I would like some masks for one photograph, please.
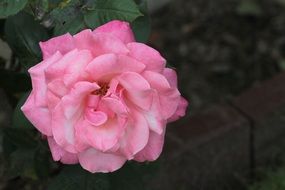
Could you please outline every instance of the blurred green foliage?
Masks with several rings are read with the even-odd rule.
[[[267,173],[267,177],[263,180],[259,182],[257,182],[250,187],[249,190],[284,190],[285,188],[285,168],[282,168],[277,171],[273,172],[274,171],[271,171]]]

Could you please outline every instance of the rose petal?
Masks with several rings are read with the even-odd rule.
[[[35,102],[34,89],[29,96],[25,103],[21,108],[24,114],[35,127],[43,134],[47,136],[51,136],[52,135],[51,126],[50,128],[51,122],[51,116],[49,111],[47,108],[43,107],[36,106]]]
[[[175,70],[169,68],[165,68],[163,71],[163,75],[165,76],[169,83],[172,88],[177,88],[177,75],[175,71]]]
[[[159,96],[157,92],[155,92],[153,96],[153,100],[152,105],[150,109],[150,110],[143,112],[146,120],[150,129],[155,132],[159,134],[162,134],[163,131],[166,126],[166,120],[163,118],[161,105],[159,100]]]
[[[125,133],[120,140],[120,152],[126,156],[129,160],[133,159],[135,154],[142,150],[146,145],[148,141],[149,135],[149,130],[148,125],[145,119],[141,114],[134,110],[132,111],[133,119],[129,118],[128,117],[128,122],[126,126]]]
[[[45,74],[48,82],[59,78],[63,81],[66,86],[71,86],[78,81],[85,80],[88,78],[87,74],[84,69],[88,63],[92,60],[92,54],[87,50],[83,50],[77,51],[79,50],[73,50],[67,54],[60,60],[55,64],[52,65],[47,68]]]
[[[146,70],[149,70],[157,72],[162,72],[165,66],[166,62],[166,60],[162,57],[158,51],[144,44],[135,42],[127,44],[127,48],[129,49],[129,56],[130,56],[136,59],[146,65]]]
[[[93,56],[96,57],[100,55],[109,53],[122,54],[126,54],[129,52],[127,48],[123,42],[119,39],[107,33],[99,33],[93,34],[91,30],[87,29],[79,33],[74,36],[75,43],[76,48],[81,49],[86,49],[92,52]]]
[[[106,172],[111,172],[117,170],[122,167],[126,160],[123,156],[120,156],[115,154],[103,153],[92,148],[89,149],[81,153],[79,153],[79,161],[83,168],[93,173],[97,172],[108,173]]]
[[[168,122],[172,122],[175,121],[181,117],[185,116],[187,107],[188,105],[188,101],[182,97],[181,96],[179,103],[179,104],[176,111],[168,120]]]
[[[28,70],[31,76],[33,91],[34,89],[35,106],[47,106],[46,101],[46,93],[47,89],[46,80],[44,76],[44,72],[46,68],[55,63],[60,59],[62,58],[62,57],[61,53],[58,52],[54,54],[54,55],[38,64]]]
[[[118,141],[118,140],[122,134],[124,129],[124,123],[120,123],[117,119],[108,119],[105,123],[99,126],[95,126],[86,120],[82,120],[76,125],[77,135],[85,135],[87,140],[92,147],[96,148],[96,149],[104,152],[112,148]]]
[[[49,137],[48,140],[48,142],[52,155],[54,161],[60,161],[65,164],[74,164],[78,163],[78,159],[77,154],[73,154],[68,152],[63,149],[57,144],[56,143],[52,137]]]
[[[157,159],[160,155],[162,151],[164,142],[165,130],[164,131],[161,135],[153,132],[150,132],[149,139],[147,144],[143,150],[136,154],[134,160],[141,162],[148,161],[153,161]]]
[[[148,82],[151,86],[151,88],[156,89],[157,91],[162,93],[169,90],[171,88],[169,83],[165,77],[161,74],[156,72],[150,71],[144,71],[142,75]]]
[[[128,112],[126,105],[123,104],[122,101],[119,100],[119,98],[109,97],[103,97],[101,101],[102,103],[103,104],[104,104],[111,110],[115,113],[119,115],[126,115]]]
[[[101,33],[107,33],[112,35],[120,39],[122,42],[127,43],[133,42],[135,41],[133,32],[132,31],[130,27],[130,24],[126,22],[115,20],[96,28],[93,32],[94,34]]]
[[[86,70],[95,81],[100,80],[98,79],[105,80],[101,78],[103,77],[107,77],[107,81],[112,78],[114,74],[122,73],[127,71],[140,72],[145,68],[144,64],[141,63],[127,56],[123,55],[108,54],[104,54],[95,58],[86,68]]]
[[[63,55],[72,50],[75,48],[74,43],[72,36],[68,33],[57,37],[55,37],[47,41],[39,43],[41,50],[43,54],[43,58],[44,60],[48,58],[54,54],[58,51]]]
[[[118,77],[118,79],[120,83],[124,88],[127,92],[127,99],[129,99],[133,103],[138,106],[146,110],[149,110],[152,102],[152,91],[149,84],[142,76],[137,73],[131,72],[125,72]]]
[[[66,150],[72,153],[76,153],[77,151],[75,147],[74,128],[77,121],[83,116],[84,112],[84,102],[88,94],[95,90],[99,88],[99,86],[93,83],[85,82],[78,82],[70,93],[70,94],[63,97],[61,101],[52,112],[52,123],[51,123],[53,135],[56,142],[58,144]]]
[[[87,108],[85,114],[86,118],[90,123],[91,124],[95,126],[99,126],[104,124],[107,120],[108,119],[107,115],[103,112],[99,111],[94,111],[94,109],[92,108]]]

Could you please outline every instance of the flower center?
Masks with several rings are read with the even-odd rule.
[[[104,96],[107,92],[110,87],[109,88],[108,83],[99,83],[100,89],[94,90],[92,93],[93,95]]]

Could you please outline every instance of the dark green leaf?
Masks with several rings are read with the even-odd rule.
[[[14,111],[13,116],[12,125],[14,128],[18,128],[33,129],[33,126],[27,119],[24,115],[21,109],[20,109],[25,102],[28,97],[29,93],[25,93],[19,101]]]
[[[151,30],[151,26],[150,17],[148,13],[147,6],[147,1],[143,0],[139,5],[140,11],[145,15],[137,18],[137,19],[133,21],[131,25],[135,35],[136,41],[144,43],[148,41],[150,34]]]
[[[36,179],[36,175],[33,164],[33,158],[36,150],[18,149],[12,153],[10,157],[10,162],[9,173],[8,175],[12,177],[15,176],[20,176],[27,177],[32,179]]]
[[[13,141],[6,136],[3,136],[2,143],[4,157],[7,159],[10,157],[11,153],[15,151],[17,148],[17,147],[13,142]]]
[[[5,128],[4,131],[5,138],[8,138],[10,142],[12,142],[16,147],[21,148],[28,149],[32,149],[36,147],[37,145],[36,137],[34,131],[29,129],[21,128]]]
[[[48,187],[48,190],[79,190],[77,189],[84,190],[110,190],[110,186],[108,176],[107,174],[93,174],[84,170],[78,165],[73,165],[75,166],[65,166],[64,168],[58,176],[53,179]]]
[[[83,16],[81,11],[80,10],[80,1],[78,0],[69,0],[67,1],[62,1],[62,2],[58,4],[58,7],[52,10],[49,16],[53,22],[55,27],[54,31],[54,35],[56,36],[64,34],[68,32],[72,34],[74,34],[85,28],[85,26]]]
[[[132,189],[139,190],[143,190],[148,189],[147,184],[147,183],[150,179],[154,177],[158,168],[157,166],[157,162],[153,163],[143,163],[127,162],[122,168],[117,171],[110,174],[111,184],[111,189],[114,190],[134,190]]]
[[[29,0],[0,0],[0,18],[4,18],[17,13],[24,8],[28,1]]]
[[[122,20],[130,22],[134,21],[137,17],[142,16],[142,13],[140,12],[138,7],[133,0],[98,0],[96,1],[92,1],[92,3],[87,4],[86,12],[84,16],[84,19],[87,25],[91,28],[95,28],[109,21],[117,19],[118,20]]]
[[[56,25],[55,29],[54,30],[54,35],[56,36],[61,35],[66,33],[75,34],[82,30],[85,26],[84,24],[83,17],[82,15],[78,15],[74,20],[72,20],[65,22],[66,23]]]
[[[49,160],[50,156],[50,153],[47,146],[41,143],[40,144],[37,149],[34,155],[34,166],[36,173],[39,178],[43,179],[47,177],[48,177],[50,168],[50,164]]]
[[[30,88],[31,90],[31,84],[30,79],[28,75],[24,73],[22,73],[0,69],[0,87],[4,89],[10,93],[16,93],[28,91]],[[15,85],[16,84],[18,85]]]
[[[39,46],[39,42],[47,40],[48,36],[47,32],[44,27],[41,26],[32,16],[22,12],[21,12],[16,15],[8,18],[5,24],[5,36],[7,41],[9,45],[19,58],[24,68],[28,68],[34,65],[41,60],[41,52]]]

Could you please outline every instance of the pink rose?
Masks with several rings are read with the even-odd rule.
[[[167,122],[175,120],[184,115],[188,103],[181,96],[177,88],[177,77],[175,71],[165,67],[166,60],[155,50],[144,44],[135,42],[133,33],[128,23],[119,21],[112,21],[92,31],[87,29],[73,36],[66,34],[40,43],[44,61],[29,69],[32,81],[33,89],[22,109],[25,115],[38,130],[47,137],[51,152],[54,160],[67,164],[79,163],[85,169],[91,172],[109,172],[119,169],[128,160],[135,160],[141,162],[148,160],[152,161],[157,159],[163,148],[165,130]]]

